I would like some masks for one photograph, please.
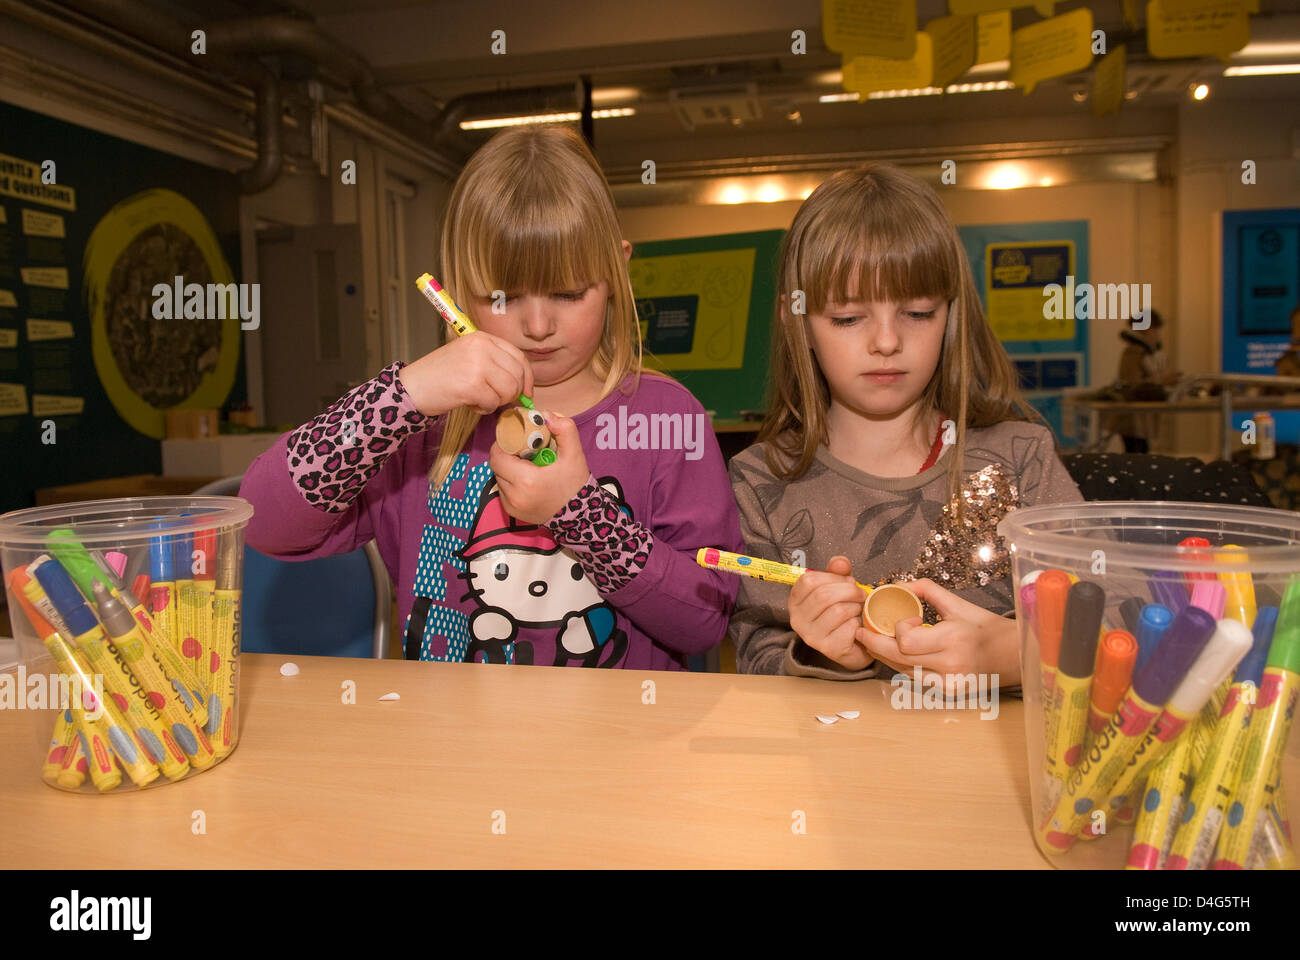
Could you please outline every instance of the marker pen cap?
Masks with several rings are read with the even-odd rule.
[[[1267,660],[1267,667],[1278,667],[1300,674],[1300,577],[1293,577],[1286,588],[1279,614],[1278,622]]]
[[[1137,669],[1141,669],[1155,651],[1163,635],[1173,621],[1173,615],[1169,609],[1159,604],[1147,604],[1142,609],[1136,634],[1139,647]]]
[[[1250,682],[1258,687],[1262,680],[1263,673],[1279,616],[1278,607],[1266,606],[1259,608],[1252,630],[1253,640],[1252,647],[1240,663],[1234,676],[1234,682]]]
[[[1059,655],[1060,645],[1070,581],[1067,574],[1059,570],[1047,570],[1035,581],[1040,655],[1045,666],[1056,666]]]
[[[1176,613],[1188,604],[1188,596],[1186,588],[1179,575],[1166,571],[1157,571],[1149,581],[1149,585],[1153,599],[1158,603],[1166,607],[1172,612]]]
[[[1034,584],[1044,571],[1041,569],[1036,569],[1026,574],[1020,581],[1020,585],[1022,589],[1026,586]]]
[[[1119,611],[1129,633],[1135,635],[1139,628],[1139,620],[1145,603],[1138,597],[1129,597],[1120,604]]]
[[[228,532],[222,536],[217,559],[216,582],[216,590],[236,590],[239,586],[240,565],[239,560],[241,555],[240,546],[240,538],[236,533]]]
[[[204,530],[195,534],[193,538],[193,552],[202,555],[202,564],[201,571],[194,574],[195,579],[204,580],[215,580],[217,560],[217,532],[213,530]]]
[[[1188,606],[1179,611],[1164,633],[1149,660],[1135,676],[1132,687],[1135,694],[1152,706],[1163,707],[1175,689],[1180,684],[1216,629],[1216,622],[1209,613],[1199,608]]]
[[[52,558],[38,564],[32,573],[74,636],[78,636],[97,627],[97,620],[73,581],[59,561]]]
[[[9,577],[12,594],[15,599],[23,610],[42,640],[57,632],[55,627],[38,611],[26,595],[24,588],[30,581],[31,577],[23,567],[15,568]]]
[[[152,582],[174,582],[174,567],[173,546],[169,537],[165,536],[158,536],[149,538],[150,576]],[[161,530],[166,529],[166,524],[159,522],[153,526]]]
[[[96,580],[92,589],[94,600],[98,608],[102,624],[111,637],[116,638],[129,633],[135,628],[135,621],[130,611],[122,601],[112,596],[107,586]]]
[[[1202,537],[1187,537],[1177,545],[1184,548],[1207,548],[1211,546],[1210,541]],[[1207,571],[1184,573],[1184,579],[1190,582],[1205,581],[1212,581],[1217,579],[1217,574]],[[1193,558],[1208,560],[1210,556],[1209,552],[1205,550],[1193,550],[1189,552]]]
[[[1190,603],[1209,613],[1217,620],[1222,619],[1224,612],[1227,595],[1225,585],[1217,580],[1211,581],[1200,581],[1195,583],[1192,588]]]
[[[1249,650],[1253,641],[1252,632],[1237,620],[1225,618],[1218,621],[1215,631],[1171,696],[1169,706],[1189,715],[1200,711],[1225,678],[1229,675]]]
[[[1123,695],[1130,685],[1138,651],[1137,641],[1132,634],[1124,630],[1111,630],[1106,633],[1099,643],[1096,671],[1091,690],[1091,701],[1104,713],[1113,713]]]
[[[72,530],[65,528],[51,530],[46,538],[46,544],[52,555],[59,561],[83,594],[89,598],[93,581],[100,571],[86,549],[77,538]]]
[[[1078,678],[1091,676],[1093,672],[1105,598],[1104,591],[1094,583],[1082,581],[1071,586],[1068,592],[1064,629],[1060,649],[1058,669],[1061,673]]]
[[[1022,610],[1026,621],[1037,631],[1037,592],[1035,583],[1021,585],[1019,593]]]

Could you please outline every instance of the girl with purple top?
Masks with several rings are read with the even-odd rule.
[[[473,156],[452,190],[441,239],[441,280],[479,328],[408,365],[397,362],[285,437],[250,466],[240,491],[257,509],[246,535],[252,547],[282,559],[304,559],[350,551],[374,538],[397,588],[407,659],[675,670],[721,641],[737,588],[736,577],[702,569],[692,559],[699,546],[742,547],[738,517],[718,445],[699,402],[679,383],[641,368],[641,334],[625,264],[632,247],[622,240],[608,184],[584,141],[566,129],[517,129],[499,134]],[[558,460],[544,468],[504,452],[494,441],[496,414],[522,394],[532,398],[555,436]]]

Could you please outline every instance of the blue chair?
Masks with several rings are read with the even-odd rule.
[[[341,555],[302,561],[281,561],[245,545],[241,618],[241,651],[285,655],[324,655],[384,659],[389,645],[392,590],[385,566],[373,539],[362,548]],[[212,482],[195,491],[195,495],[237,496],[243,476],[233,476]]]

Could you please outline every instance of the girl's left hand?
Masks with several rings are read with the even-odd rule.
[[[489,464],[497,480],[503,506],[511,517],[526,523],[542,524],[551,519],[587,482],[590,472],[576,426],[572,420],[554,413],[546,412],[545,417],[556,443],[556,462],[541,467],[506,452],[494,441],[489,452]]]
[[[876,657],[897,671],[910,674],[916,665],[921,666],[925,677],[936,673],[943,678],[945,691],[951,691],[956,683],[948,678],[966,674],[999,674],[999,686],[1010,687],[1020,683],[1019,640],[1016,619],[1000,617],[958,596],[928,579],[906,582],[906,587],[938,612],[943,622],[925,627],[918,617],[896,623],[897,638],[890,638],[860,626],[855,637]]]

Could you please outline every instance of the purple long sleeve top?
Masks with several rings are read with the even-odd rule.
[[[591,472],[588,483],[544,525],[520,524],[504,512],[488,462],[497,417],[483,417],[438,490],[431,491],[429,477],[441,437],[442,420],[420,414],[399,382],[399,362],[353,390],[312,421],[284,435],[246,471],[240,492],[256,509],[245,535],[249,546],[285,560],[303,560],[350,551],[374,538],[396,588],[407,658],[681,670],[687,657],[711,649],[723,637],[738,585],[733,576],[698,567],[693,558],[700,546],[743,551],[738,513],[715,435],[700,404],[683,386],[666,378],[643,375],[633,393],[633,378],[574,419]]]

